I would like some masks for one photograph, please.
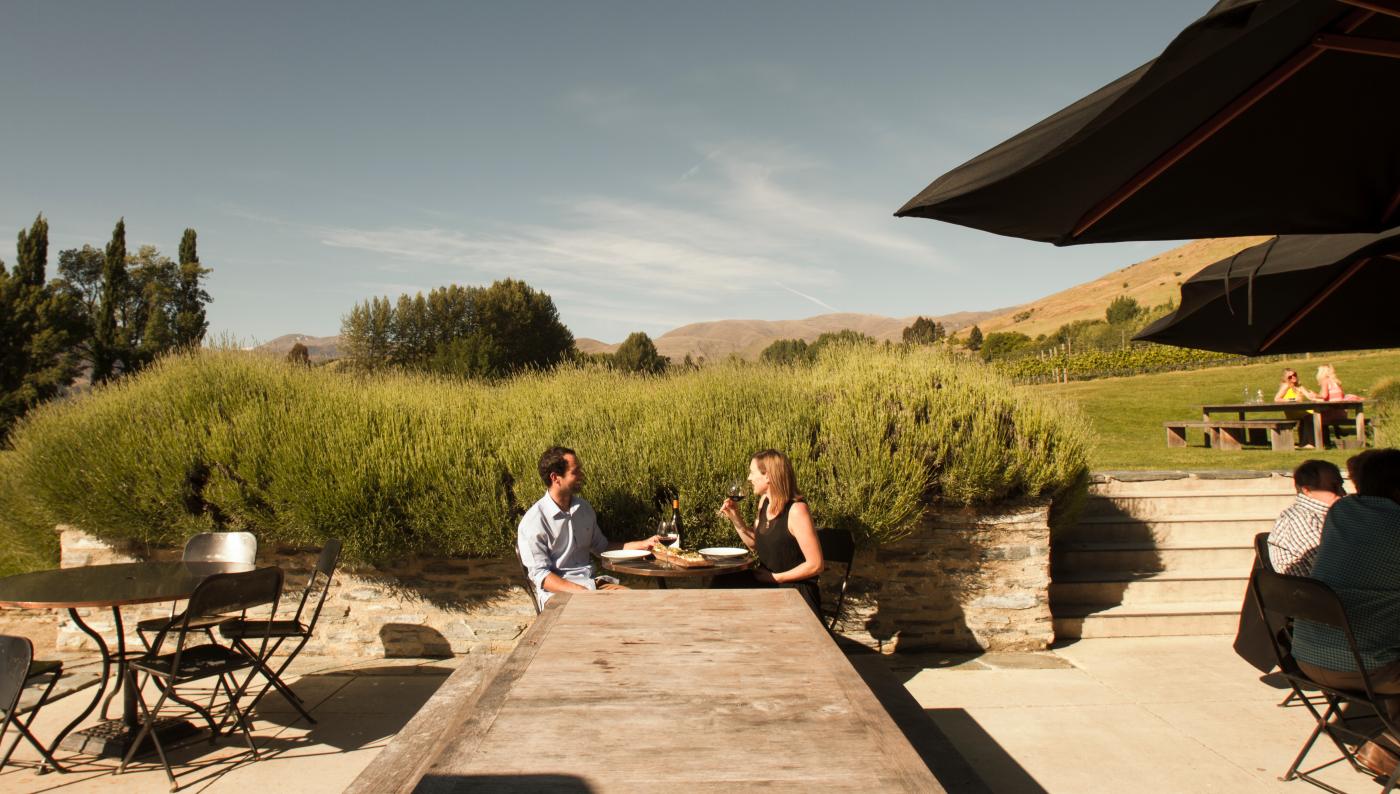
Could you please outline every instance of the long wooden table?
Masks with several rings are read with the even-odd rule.
[[[346,791],[360,793],[477,791],[704,792],[762,788],[765,792],[854,791],[942,792],[942,787],[795,590],[733,590],[612,591],[555,595],[496,672],[469,692],[473,669],[458,671]]]
[[[1226,404],[1209,404],[1201,407],[1202,421],[1211,422],[1213,413],[1236,414],[1240,420],[1246,420],[1249,414],[1277,414],[1287,412],[1312,410],[1311,418],[1314,430],[1314,444],[1321,448],[1323,444],[1324,434],[1323,412],[1333,408],[1345,411],[1354,411],[1356,432],[1359,443],[1364,446],[1365,440],[1365,427],[1364,400],[1339,400],[1337,401],[1321,401],[1273,402]]]

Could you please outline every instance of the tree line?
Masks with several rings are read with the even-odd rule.
[[[47,278],[49,222],[40,214],[29,228],[19,230],[13,268],[0,261],[0,441],[7,437],[16,420],[32,407],[62,393],[85,373],[93,383],[140,370],[168,351],[200,345],[208,328],[204,306],[212,301],[203,283],[210,271],[199,262],[195,229],[185,229],[175,262],[151,246],[141,246],[134,255],[127,251],[124,219],[118,221],[107,245],[100,250],[88,245],[58,252],[57,278]]]

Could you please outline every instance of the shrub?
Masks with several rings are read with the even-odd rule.
[[[959,505],[1049,496],[1073,487],[1085,469],[1088,431],[1078,412],[1033,391],[1014,388],[989,369],[936,349],[830,345],[811,367],[731,363],[640,378],[598,367],[568,367],[493,384],[410,374],[367,375],[300,367],[235,351],[205,351],[169,358],[143,374],[37,410],[17,427],[13,451],[0,458],[0,519],[40,557],[56,523],[72,523],[100,536],[174,545],[194,531],[247,528],[263,541],[312,546],[340,536],[353,559],[380,560],[414,554],[493,555],[510,547],[519,513],[543,492],[534,468],[541,449],[560,442],[578,449],[590,473],[586,494],[614,539],[635,537],[675,491],[697,542],[732,542],[732,530],[715,516],[725,483],[744,470],[751,452],[771,445],[790,453],[819,524],[847,527],[875,543],[897,539],[931,501]]]
[[[1373,385],[1369,396],[1367,410],[1374,424],[1375,442],[1376,447],[1393,447],[1400,446],[1400,378],[1388,377],[1380,380]]]

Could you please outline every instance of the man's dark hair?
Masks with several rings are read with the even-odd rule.
[[[1400,501],[1400,449],[1381,449],[1366,457],[1360,472],[1359,493],[1366,496],[1385,497]]]
[[[1294,488],[1300,490],[1305,487],[1311,490],[1323,490],[1341,494],[1342,476],[1339,468],[1334,464],[1327,461],[1313,459],[1302,462],[1293,472]]]
[[[1359,487],[1361,472],[1364,466],[1366,460],[1382,450],[1373,448],[1366,449],[1353,456],[1346,461],[1347,470],[1354,486]]]
[[[569,448],[560,446],[554,446],[546,449],[539,460],[538,471],[545,487],[551,486],[551,474],[562,477],[568,472],[568,463],[565,456],[571,455],[577,457],[575,451]]]

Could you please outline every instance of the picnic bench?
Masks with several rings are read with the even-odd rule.
[[[1324,411],[1354,411],[1355,444],[1363,447],[1365,443],[1366,422],[1363,399],[1322,402],[1310,402],[1209,404],[1201,406],[1201,420],[1168,421],[1163,423],[1168,447],[1187,447],[1186,433],[1189,428],[1204,431],[1206,446],[1227,450],[1240,449],[1256,433],[1261,439],[1266,435],[1271,448],[1276,451],[1295,450],[1300,422],[1312,422],[1315,443],[1321,446],[1325,443],[1328,427],[1351,426],[1353,421],[1325,423]],[[1267,417],[1250,419],[1250,415],[1276,414],[1285,412],[1294,413],[1294,418]],[[1233,414],[1233,418],[1219,418],[1216,414]]]
[[[688,590],[556,593],[494,674],[471,687],[476,670],[468,666],[454,674],[346,791],[355,793],[471,791],[724,791],[762,788],[766,791],[944,791],[941,785],[800,596],[790,589]]]

